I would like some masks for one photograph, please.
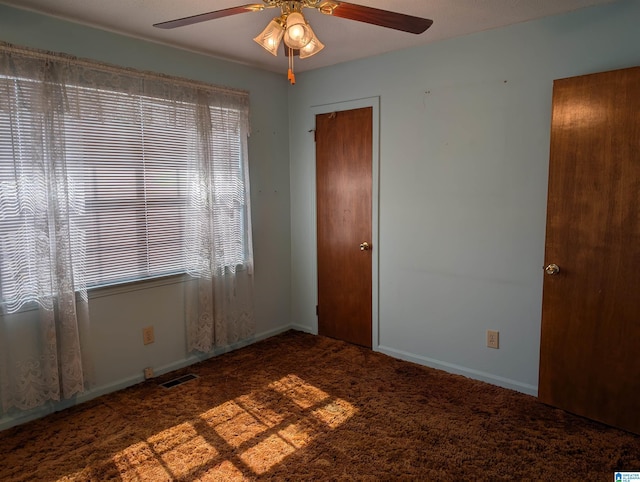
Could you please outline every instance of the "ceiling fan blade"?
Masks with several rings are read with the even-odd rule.
[[[421,34],[433,24],[433,20],[423,18],[355,4],[339,1],[334,1],[330,0],[321,4],[317,8],[322,13],[338,17],[367,23],[415,34]]]
[[[164,29],[170,29],[178,27],[185,26],[206,21],[247,12],[260,11],[268,7],[263,4],[246,4],[248,5],[239,6],[196,15],[178,19],[157,23],[152,26]]]

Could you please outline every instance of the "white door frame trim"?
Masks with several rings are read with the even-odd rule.
[[[316,115],[369,107],[372,107],[372,207],[372,237],[371,241],[372,249],[372,349],[378,352],[379,342],[379,261],[380,257],[379,232],[379,191],[380,181],[379,177],[380,169],[380,98],[376,96],[360,99],[314,106],[310,106],[313,120],[313,130],[315,130],[315,121]],[[314,160],[312,191],[313,219],[313,288],[316,306],[318,302],[317,237],[316,183],[315,168],[315,144],[312,156]],[[316,316],[313,332],[318,333],[318,320]]]

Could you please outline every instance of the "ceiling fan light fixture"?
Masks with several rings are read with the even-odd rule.
[[[291,12],[286,19],[286,29],[284,35],[284,41],[287,46],[295,50],[299,50],[306,46],[311,41],[313,34],[301,12]]]
[[[154,24],[154,27],[169,29],[248,12],[257,12],[269,8],[280,8],[281,15],[273,19],[259,35],[252,40],[276,57],[278,49],[283,40],[286,46],[285,52],[289,58],[289,79],[293,85],[296,79],[293,72],[294,55],[299,55],[301,59],[313,56],[324,49],[324,45],[316,36],[302,13],[305,8],[316,9],[322,14],[366,23],[378,26],[415,34],[421,34],[433,24],[433,20],[376,8],[354,4],[346,1],[330,0],[262,0],[261,4],[240,5]]]
[[[281,17],[277,17],[272,20],[262,32],[257,36],[253,40],[274,56],[277,56],[277,51],[281,41],[285,33],[285,29]]]
[[[300,59],[308,58],[316,54],[322,50],[325,46],[317,37],[308,23],[307,26],[312,34],[312,38],[310,42],[299,51]]]

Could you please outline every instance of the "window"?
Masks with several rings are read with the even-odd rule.
[[[48,78],[0,72],[0,96],[5,107],[0,107],[0,237],[0,286],[3,302],[14,305],[23,303],[42,281],[37,273],[38,239],[41,234],[36,229],[39,205],[48,203],[50,174],[40,175],[43,168],[42,159],[54,154],[51,150],[62,149],[63,170],[55,175],[64,177],[67,196],[74,283],[94,287],[187,272],[194,266],[209,262],[211,270],[233,270],[251,263],[246,150],[247,124],[247,97],[244,93],[238,103],[236,94],[209,92],[199,83],[193,88],[164,78],[140,78],[129,71],[113,83],[114,73],[98,70],[94,77],[66,75],[66,80],[52,87],[60,90],[53,98],[65,105],[52,118],[43,113],[43,101],[52,102],[43,92],[51,89]],[[193,259],[200,250],[193,240],[204,233],[215,247],[213,260]],[[50,143],[47,123],[56,123],[63,139]],[[200,216],[210,216],[210,223],[193,224]]]
[[[86,281],[88,287],[186,272],[186,240],[190,188],[188,175],[190,162],[198,153],[198,132],[194,105],[140,96],[132,99],[125,95],[92,89],[78,89],[76,101],[85,107],[99,102],[101,109],[79,119],[71,119],[66,127],[66,147],[69,178],[83,193],[82,212],[77,214],[78,227],[85,233]],[[246,257],[243,214],[246,209],[243,186],[237,184],[244,179],[239,111],[214,107],[211,111],[211,133],[214,164],[213,168],[214,190],[218,198],[214,208],[225,222],[218,226],[219,263],[223,266],[245,265]]]

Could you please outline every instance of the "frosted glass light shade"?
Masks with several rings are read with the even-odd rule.
[[[298,12],[293,12],[287,16],[286,25],[286,30],[284,36],[284,41],[287,46],[293,49],[300,50],[310,42],[313,35],[302,14]]]
[[[319,40],[309,25],[307,24],[312,36],[310,42],[299,51],[300,58],[303,59],[314,55],[319,52],[325,47],[323,43]]]
[[[277,50],[285,32],[284,28],[281,22],[280,18],[274,18],[260,34],[256,37],[253,40],[274,56],[277,56]]]

